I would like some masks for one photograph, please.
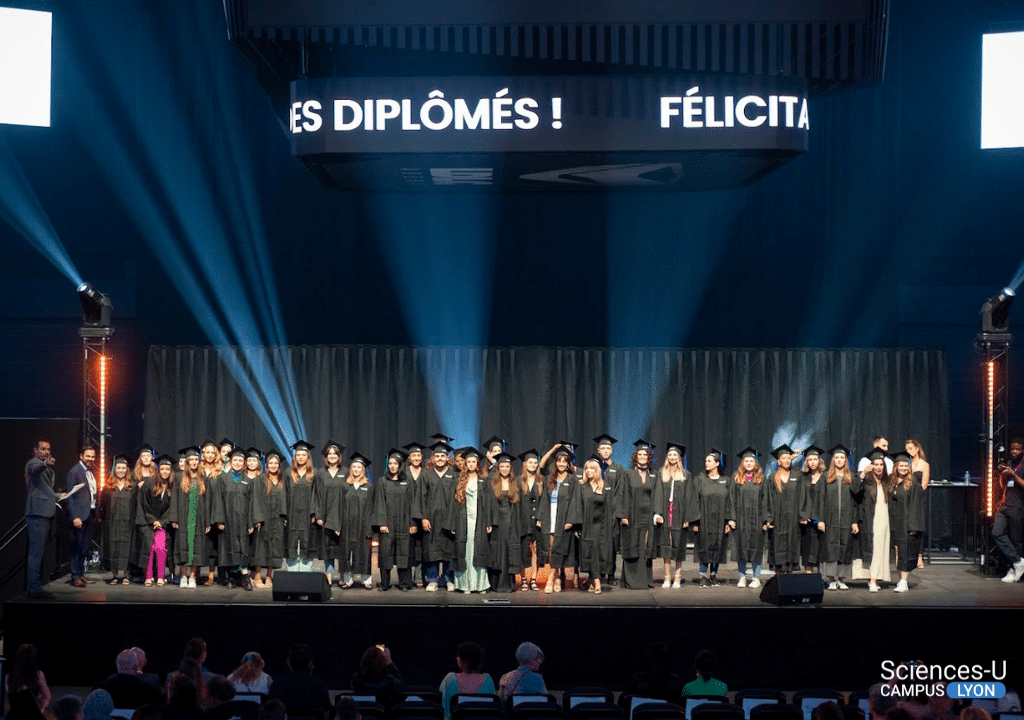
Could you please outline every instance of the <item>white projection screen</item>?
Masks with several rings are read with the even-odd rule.
[[[51,38],[52,14],[47,12],[0,7],[0,123],[5,124],[50,127],[51,72]]]
[[[1024,147],[1024,63],[1024,32],[983,34],[982,44],[981,149],[987,149]]]

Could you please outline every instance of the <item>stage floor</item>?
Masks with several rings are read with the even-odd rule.
[[[735,568],[722,574],[718,588],[699,588],[697,570],[684,567],[684,584],[678,589],[655,588],[643,591],[604,586],[601,596],[575,589],[549,594],[533,591],[466,595],[442,590],[430,593],[418,588],[401,592],[393,585],[390,591],[368,590],[360,586],[344,590],[334,584],[329,605],[462,606],[480,606],[497,605],[554,607],[605,606],[624,607],[761,607],[760,589],[736,588],[737,575]],[[825,591],[822,606],[827,607],[861,608],[874,607],[987,608],[1024,608],[1024,582],[1015,584],[1003,583],[999,577],[982,575],[978,568],[967,564],[934,564],[910,573],[910,592],[900,594],[893,591],[894,583],[883,584],[879,593],[868,592],[866,579],[849,581],[850,591]],[[160,588],[137,584],[112,586],[105,583],[110,574],[88,576],[89,586],[81,589],[71,586],[68,576],[52,582],[45,588],[57,597],[51,602],[184,604],[189,605],[260,605],[273,603],[271,589],[258,589],[250,592],[237,588],[230,589],[218,585],[187,590],[170,584]],[[22,596],[12,602],[33,602]],[[661,566],[655,564],[656,576]]]

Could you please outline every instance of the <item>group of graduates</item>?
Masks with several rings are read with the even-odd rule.
[[[130,562],[146,570],[146,585],[161,585],[178,568],[181,588],[195,587],[203,569],[207,586],[220,581],[249,590],[272,586],[275,568],[325,571],[329,582],[372,589],[372,544],[376,540],[381,591],[391,589],[392,569],[397,570],[398,589],[410,590],[419,579],[427,591],[510,592],[517,590],[559,592],[580,575],[575,587],[600,594],[603,583],[617,585],[616,560],[622,558],[621,583],[624,588],[645,589],[653,586],[653,558],[664,559],[664,588],[682,587],[682,564],[691,545],[700,571],[699,588],[718,586],[717,573],[730,548],[739,568],[739,587],[759,587],[764,556],[777,573],[822,571],[829,589],[846,589],[852,561],[859,557],[871,570],[871,591],[888,575],[889,552],[896,551],[902,580],[896,591],[906,591],[906,577],[916,564],[924,520],[923,483],[907,452],[891,456],[876,446],[861,473],[851,467],[851,451],[839,444],[827,452],[813,445],[798,453],[786,445],[774,449],[768,474],[753,447],[740,452],[738,468],[729,476],[722,451],[711,448],[696,476],[685,467],[686,446],[668,442],[661,466],[656,469],[653,443],[636,440],[628,469],[611,459],[616,439],[606,434],[593,439],[598,451],[579,464],[575,445],[561,440],[543,454],[533,448],[513,457],[500,437],[489,438],[482,448],[452,448],[450,437],[435,435],[431,444],[412,443],[388,451],[386,469],[371,483],[368,458],[330,439],[321,449],[322,463],[315,467],[311,442],[293,443],[290,459],[277,450],[242,449],[227,439],[181,449],[177,461],[145,444],[134,461],[118,455],[105,495],[102,513],[114,583]]]

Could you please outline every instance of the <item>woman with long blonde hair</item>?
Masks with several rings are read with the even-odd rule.
[[[740,463],[735,472],[730,490],[730,504],[733,517],[727,518],[726,532],[731,534],[739,575],[737,587],[759,588],[764,546],[764,535],[767,519],[767,483],[755,449],[748,447],[738,454]],[[747,565],[751,565],[751,578],[747,580]],[[713,571],[709,584],[717,584]],[[702,587],[706,580],[702,577]]]
[[[266,466],[262,481],[253,491],[253,501],[264,521],[260,527],[254,531],[253,552],[253,560],[255,567],[253,583],[257,589],[272,587],[274,570],[282,565],[286,554],[287,520],[288,508],[283,455],[275,449],[271,449],[266,452],[265,459]],[[265,580],[261,575],[264,565],[267,571]]]
[[[911,459],[911,469],[913,473],[920,474],[920,484],[922,492],[926,491],[930,483],[930,465],[926,458],[925,452],[919,440],[911,438],[905,441],[905,448],[907,453]],[[917,558],[917,569],[924,569],[923,557],[920,553]]]
[[[583,482],[581,490],[582,521],[580,533],[580,573],[588,573],[588,591],[598,594],[602,593],[600,578],[611,574],[614,564],[612,537],[615,526],[613,499],[607,490],[601,472],[599,458],[592,457],[583,464]]]
[[[894,591],[899,592],[907,592],[909,588],[908,582],[909,574],[917,565],[922,536],[925,530],[925,516],[924,499],[920,472],[912,472],[911,456],[907,453],[899,452],[894,457],[894,474],[889,499],[889,516],[892,542],[896,550],[897,567],[901,577]]]
[[[288,515],[287,519],[288,541],[286,554],[288,571],[312,571],[313,560],[320,557],[322,534],[321,525],[317,524],[317,504],[314,497],[314,480],[316,472],[310,455],[315,446],[303,440],[299,440],[290,447],[294,450],[293,460],[287,480]]]
[[[823,576],[829,580],[828,590],[850,590],[844,580],[850,576],[852,559],[857,543],[859,528],[857,520],[858,507],[856,499],[862,488],[862,482],[858,474],[851,472],[850,463],[850,452],[844,445],[838,444],[829,450],[830,460],[821,497],[821,509],[816,519],[818,528],[822,533],[819,549],[820,566]]]
[[[114,585],[121,584],[129,586],[128,567],[135,528],[136,485],[129,472],[129,458],[122,453],[114,457],[112,472],[108,482],[101,495],[100,502],[100,515],[106,541],[107,556],[113,575],[108,584]]]
[[[210,545],[208,534],[210,528],[209,495],[205,477],[200,466],[200,447],[192,446],[183,450],[185,465],[180,480],[174,487],[169,518],[170,526],[176,530],[174,541],[175,563],[180,566],[180,588],[195,588],[199,566],[209,557]]]
[[[157,474],[147,479],[137,493],[136,520],[140,541],[137,564],[145,569],[145,587],[154,585],[154,573],[156,577],[156,586],[161,587],[165,585],[165,573],[167,566],[168,528],[174,480],[173,460],[170,456],[162,455],[156,459]]]
[[[664,571],[663,588],[680,588],[682,579],[682,562],[685,558],[690,522],[700,517],[697,506],[696,485],[683,465],[686,449],[684,445],[677,443],[667,443],[664,461],[655,484],[652,500],[655,526],[654,555],[663,559]]]
[[[472,447],[462,449],[463,464],[456,487],[454,500],[449,509],[449,515],[445,530],[454,537],[452,561],[455,588],[467,595],[473,592],[486,593],[490,586],[487,570],[490,560],[489,536],[493,528],[494,503],[493,496],[485,478],[480,473],[481,452]]]
[[[521,590],[539,590],[536,579],[538,570],[539,557],[546,559],[548,555],[547,537],[542,531],[541,507],[545,492],[543,478],[540,472],[538,451],[532,448],[517,456],[523,463],[519,481],[519,488],[522,505],[523,520],[522,563],[523,568]]]

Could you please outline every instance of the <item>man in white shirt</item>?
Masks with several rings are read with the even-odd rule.
[[[878,448],[888,453],[889,445],[888,440],[883,436],[876,436],[873,441],[873,448]],[[865,475],[865,471],[872,461],[866,455],[861,458],[858,464],[857,470],[862,479]],[[885,456],[884,461],[887,475],[891,475],[893,471],[893,462],[891,458]]]

